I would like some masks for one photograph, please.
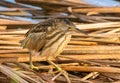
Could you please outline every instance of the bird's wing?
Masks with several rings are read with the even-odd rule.
[[[31,33],[33,33],[46,32],[47,30],[47,28],[52,26],[52,21],[47,20],[42,22],[41,22],[29,29],[29,30],[26,34],[25,36],[27,36]]]
[[[46,35],[48,27],[51,27],[52,26],[52,22],[50,21],[46,21],[39,23],[32,28],[30,28],[28,32],[27,32],[25,36],[27,37],[23,40],[21,41],[20,42],[23,47],[24,48],[28,48],[29,50],[40,51],[41,51],[44,46],[45,46],[46,40]]]
[[[39,23],[33,27],[32,26],[26,34],[25,33],[26,38],[29,34],[34,33],[45,32],[46,27],[44,27],[46,26],[41,23]]]
[[[45,40],[46,36],[45,32],[41,32],[37,33],[30,33],[25,39],[21,41],[21,44],[23,48],[28,48],[29,50],[33,50],[38,52],[39,51],[43,48],[45,44]]]
[[[46,32],[47,28],[51,25],[50,24],[46,22],[43,22],[39,23],[33,27],[28,30],[30,31],[27,32],[25,36],[27,37],[23,40],[21,41],[20,42],[22,47],[24,48],[28,48],[30,50],[38,51],[42,50],[42,49],[44,46],[46,42],[46,38],[45,40],[46,36]]]

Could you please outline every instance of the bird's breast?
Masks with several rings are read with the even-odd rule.
[[[46,43],[45,48],[52,46],[55,42],[56,44],[58,40],[62,38],[64,38],[65,34],[64,32],[57,31],[55,32],[54,32],[50,34],[49,33],[46,37]]]
[[[46,44],[43,50],[41,55],[47,55],[50,56],[48,55],[54,56],[54,57],[58,55],[62,52],[64,48],[68,43],[70,41],[71,35],[68,33],[60,32],[62,33],[57,34],[54,36],[48,39],[47,40]]]

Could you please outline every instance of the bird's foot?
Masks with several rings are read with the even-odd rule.
[[[62,69],[56,64],[49,59],[48,60],[49,64],[53,65],[57,70],[56,73],[59,73],[52,79],[54,80],[59,76],[62,74],[66,79],[68,83],[71,83],[70,78],[69,80],[68,73],[64,70]]]
[[[35,66],[32,64],[30,66],[31,69],[39,70],[39,67]]]

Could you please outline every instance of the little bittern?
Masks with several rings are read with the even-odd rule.
[[[23,48],[28,48],[30,52],[30,66],[31,68],[35,68],[35,66],[33,66],[32,61],[32,55],[35,55],[46,56],[46,60],[56,68],[57,68],[59,72],[63,72],[62,73],[67,79],[69,83],[70,83],[69,79],[65,71],[63,71],[60,67],[50,60],[51,57],[55,58],[57,56],[62,52],[64,48],[70,40],[71,36],[70,31],[73,30],[77,30],[79,29],[76,29],[75,25],[67,19],[50,19],[48,20],[47,20],[43,22],[39,23],[32,28],[26,33],[26,37],[25,39],[21,41],[21,46],[22,44]],[[80,31],[82,32],[83,31],[79,30]]]

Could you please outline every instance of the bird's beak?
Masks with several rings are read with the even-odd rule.
[[[86,35],[88,35],[85,31],[81,30],[76,27],[75,28],[71,27],[71,31],[72,30],[76,32],[82,33]]]

